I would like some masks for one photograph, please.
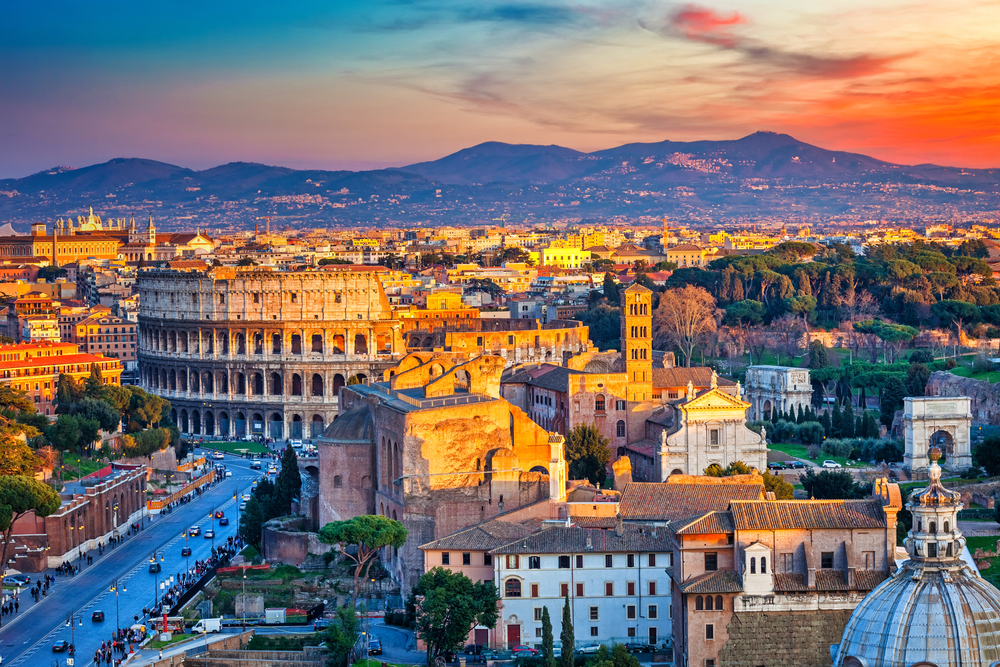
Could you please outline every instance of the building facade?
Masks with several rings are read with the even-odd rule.
[[[140,298],[138,363],[142,387],[172,401],[172,415],[182,432],[190,434],[237,436],[256,434],[278,439],[318,437],[338,413],[337,391],[353,377],[363,381],[394,365],[402,355],[403,345],[400,323],[393,315],[376,272],[341,266],[325,269],[290,272],[260,268],[213,268],[206,270],[141,269],[137,282]]]
[[[786,412],[793,410],[797,412],[800,406],[803,410],[810,406],[813,392],[808,369],[792,367],[765,366],[751,366],[747,369],[744,395],[750,406],[748,418],[752,420],[768,419],[773,409],[777,409]]]
[[[104,384],[120,385],[123,367],[118,360],[99,354],[80,353],[77,344],[46,341],[42,342],[0,346],[0,384],[6,385],[17,391],[23,391],[34,403],[39,414],[54,415],[54,402],[59,375],[64,374],[79,382],[89,377],[95,364],[99,370]]]

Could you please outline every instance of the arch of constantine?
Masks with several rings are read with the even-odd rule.
[[[260,267],[238,268],[222,267],[199,271],[148,269],[140,272],[137,281],[140,298],[138,362],[142,387],[171,401],[171,416],[184,434],[238,436],[256,434],[276,438],[318,437],[338,413],[338,391],[353,376],[361,380],[379,375],[405,354],[400,322],[394,317],[376,272],[362,267],[342,267],[289,272]]]
[[[930,464],[926,453],[932,447],[939,447],[946,456],[942,467],[954,471],[965,471],[972,465],[971,448],[971,397],[906,397],[904,401],[904,469],[912,472],[926,470]]]

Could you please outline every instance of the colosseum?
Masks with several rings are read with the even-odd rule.
[[[240,437],[247,434],[265,435],[276,439],[318,437],[338,413],[338,390],[354,377],[361,381],[395,365],[405,352],[400,322],[394,316],[376,272],[362,267],[339,266],[299,271],[282,271],[264,267],[222,267],[205,270],[147,269],[140,272],[137,281],[140,298],[138,359],[142,387],[171,401],[171,417],[184,434]]]

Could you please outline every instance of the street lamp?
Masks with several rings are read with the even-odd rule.
[[[72,613],[67,614],[66,627],[71,628],[71,639],[69,653],[71,655],[75,655],[75,627],[73,622],[78,619],[81,628],[83,624],[82,615],[70,612]],[[68,659],[66,664],[71,664]]]
[[[242,575],[243,584],[242,603],[243,613],[242,626],[242,630],[245,631],[246,627],[246,607],[245,586],[247,577],[246,574],[246,567],[244,564]]]
[[[115,593],[116,603],[116,629],[120,629],[119,600],[119,592],[118,579],[116,576],[109,591]],[[121,588],[121,592],[128,592],[124,585]]]
[[[154,608],[158,606],[157,590],[158,578],[160,567],[155,567],[157,568],[152,568],[154,575]],[[154,551],[151,556],[150,561],[149,561],[151,565],[157,564],[156,555],[156,551]],[[159,560],[160,564],[165,560],[161,553]]]

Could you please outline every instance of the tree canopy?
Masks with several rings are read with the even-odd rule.
[[[339,547],[341,554],[355,563],[353,594],[352,600],[356,603],[359,590],[359,579],[367,573],[379,550],[385,547],[401,548],[406,541],[407,529],[399,522],[384,516],[374,515],[360,515],[348,520],[328,523],[320,529],[318,535],[321,542]],[[354,554],[348,550],[349,545],[356,547]]]
[[[603,483],[607,477],[607,467],[611,456],[609,439],[603,436],[594,424],[578,424],[566,435],[565,444],[565,457],[568,463],[570,477],[574,479],[588,479],[592,484],[599,485]]]
[[[476,626],[494,627],[499,617],[498,607],[499,596],[491,579],[475,583],[464,574],[436,566],[422,575],[414,587],[407,605],[414,613],[414,633],[427,645],[427,666],[432,667],[434,659],[444,651],[460,649],[469,633]]]

